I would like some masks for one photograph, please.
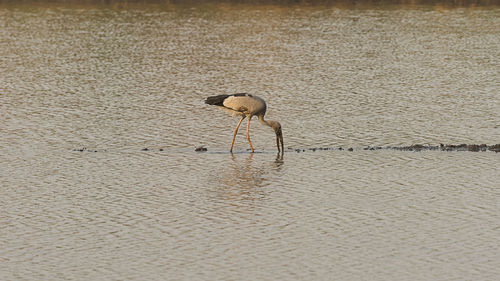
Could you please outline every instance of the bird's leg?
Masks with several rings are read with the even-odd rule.
[[[246,137],[250,146],[250,148],[253,154],[254,150],[251,143],[249,135],[249,130],[251,117],[249,118],[248,119],[248,120],[246,132]]]
[[[232,144],[231,142],[230,152],[232,152],[233,147],[235,139],[236,136],[240,125],[241,125],[241,123],[246,116],[242,116],[242,117],[235,128],[235,129],[233,133]]]
[[[279,154],[280,152],[280,144],[279,137],[277,134],[276,139],[278,151]]]

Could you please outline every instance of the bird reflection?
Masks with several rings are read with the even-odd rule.
[[[250,200],[254,200],[263,196],[268,192],[263,188],[269,185],[273,176],[279,173],[284,163],[282,153],[278,153],[276,157],[275,161],[271,162],[266,165],[261,162],[262,158],[254,159],[254,154],[231,154],[231,160],[226,167],[223,168],[220,179],[222,186],[221,190],[225,199]]]
[[[223,179],[222,179],[225,186],[230,187],[235,187],[235,186],[244,188],[259,187],[264,186],[264,179],[262,176],[263,170],[258,167],[253,167],[253,160],[254,154],[250,154],[244,160],[238,159],[240,155],[231,154],[231,159],[232,161],[227,170],[225,171]]]

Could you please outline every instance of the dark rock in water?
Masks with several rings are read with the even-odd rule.
[[[420,150],[424,149],[424,146],[419,144],[414,145],[412,146],[413,150],[418,151],[422,151]]]
[[[352,147],[347,150],[349,151],[353,151],[353,148]]]
[[[149,148],[143,148],[142,151],[149,151]]]
[[[164,149],[162,148],[160,148],[159,151],[164,151]]]
[[[207,151],[207,148],[206,148],[202,146],[198,147],[196,147],[195,150],[197,152],[202,152]]]

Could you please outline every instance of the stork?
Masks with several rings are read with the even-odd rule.
[[[234,129],[230,152],[232,152],[233,147],[236,135],[241,124],[246,117],[248,121],[246,131],[246,138],[249,144],[251,151],[254,152],[249,135],[250,122],[252,117],[256,115],[258,118],[261,124],[266,125],[272,128],[276,135],[276,141],[278,149],[278,154],[280,151],[280,143],[281,145],[281,151],[284,152],[284,148],[282,131],[280,123],[276,121],[267,120],[263,119],[267,108],[266,103],[262,98],[246,93],[237,93],[239,94],[210,96],[205,101],[206,104],[219,106],[221,108],[235,116],[240,116],[241,118]]]

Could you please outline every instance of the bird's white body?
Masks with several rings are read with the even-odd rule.
[[[251,151],[254,152],[249,135],[249,131],[250,121],[253,116],[257,115],[261,124],[271,127],[275,131],[278,149],[280,153],[280,140],[281,142],[281,150],[284,150],[282,131],[279,122],[273,121],[267,121],[263,119],[267,108],[266,103],[262,98],[252,95],[244,93],[239,94],[229,95],[221,95],[209,97],[205,100],[205,103],[218,106],[235,116],[240,116],[241,118],[236,127],[233,133],[233,137],[230,151],[232,152],[235,138],[239,127],[243,119],[247,118],[248,120],[246,132],[246,137],[250,146]]]
[[[245,115],[248,119],[255,115],[265,114],[267,107],[265,101],[261,98],[256,96],[249,95],[240,96],[230,96],[223,100],[223,108],[228,109],[232,111],[233,116],[240,116]]]

